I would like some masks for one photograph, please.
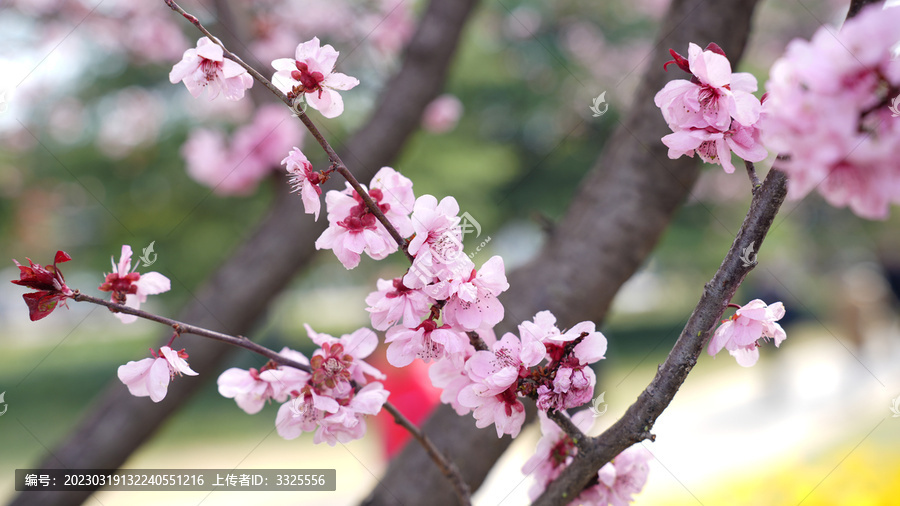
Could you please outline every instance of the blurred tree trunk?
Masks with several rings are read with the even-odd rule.
[[[280,184],[278,196],[269,212],[248,239],[208,280],[177,319],[232,334],[246,334],[264,314],[270,303],[314,254],[314,240],[328,224],[326,220],[313,221],[303,210],[301,198],[287,193],[287,184]],[[368,181],[380,167],[391,164],[409,137],[418,128],[424,107],[439,94],[462,31],[477,0],[432,0],[423,15],[398,72],[386,85],[371,119],[339,150],[344,161],[360,180]],[[40,468],[117,468],[173,413],[182,406],[204,382],[200,381],[177,381],[171,384],[165,400],[157,404],[133,396],[114,378],[64,441],[50,451]],[[184,336],[178,340],[190,353],[192,367],[207,381],[216,377],[224,360],[235,351],[230,347],[194,336]],[[91,492],[29,492],[18,495],[11,504],[48,506],[81,504]],[[344,184],[333,177],[331,188],[342,188]],[[172,335],[169,330],[161,332],[166,340]]]
[[[584,181],[563,219],[557,224],[540,254],[528,265],[510,274],[511,289],[502,297],[507,316],[497,333],[514,330],[516,324],[543,309],[554,311],[561,329],[583,320],[602,321],[615,294],[652,251],[680,203],[684,201],[700,173],[696,159],[669,160],[661,138],[670,132],[652,98],[672,78],[687,78],[687,74],[671,67],[671,74],[663,73],[663,63],[670,59],[667,51],[670,47],[685,55],[689,41],[704,47],[710,42],[718,42],[736,67],[748,39],[755,0],[673,0],[660,29],[654,51],[631,108],[606,145],[606,149]],[[508,437],[498,439],[494,428],[477,429],[471,416],[460,417],[446,406],[441,406],[423,427],[440,449],[453,459],[474,491],[512,440]],[[367,500],[367,505],[456,505],[451,488],[417,445],[407,445]]]

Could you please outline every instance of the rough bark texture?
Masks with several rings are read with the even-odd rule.
[[[755,265],[747,265],[741,257],[747,247],[759,250],[787,193],[786,178],[783,172],[773,169],[755,195],[743,224],[723,262],[711,281],[707,283],[700,299],[675,345],[651,382],[619,420],[598,437],[580,441],[578,453],[572,463],[545,491],[535,502],[535,506],[567,505],[596,476],[599,468],[630,446],[651,436],[650,431],[661,413],[666,409],[698,359],[709,337],[710,331],[719,320],[744,278]]]
[[[865,7],[872,4],[880,4],[884,3],[884,0],[852,0],[849,9],[847,16],[848,19],[855,16]]]
[[[177,319],[232,334],[245,334],[263,314],[271,301],[315,253],[313,242],[327,224],[325,220],[314,221],[303,212],[301,200],[282,191],[268,214],[255,231],[212,276]],[[362,180],[368,181],[377,169],[392,162],[412,132],[416,130],[424,107],[440,92],[463,27],[477,0],[433,0],[426,9],[400,70],[387,85],[372,119],[339,150],[348,167]],[[67,439],[51,451],[40,466],[44,468],[116,468],[201,386],[201,381],[177,381],[171,384],[166,399],[157,404],[131,396],[118,380],[113,380],[89,409]],[[223,361],[234,350],[221,344],[190,336],[184,336],[178,340],[191,354],[191,366],[207,380],[216,376]],[[80,504],[90,492],[30,492],[16,497],[11,504],[48,506]]]
[[[556,506],[570,503],[596,475],[601,467],[631,445],[652,437],[650,432],[657,419],[668,406],[692,369],[708,340],[710,332],[719,320],[743,280],[755,264],[748,265],[742,257],[747,248],[759,250],[787,194],[787,176],[781,171],[773,167],[761,186],[754,189],[754,196],[744,221],[729,251],[711,281],[706,284],[700,299],[675,345],[651,382],[621,418],[599,436],[579,441],[579,452],[571,464],[544,492],[533,504],[537,506]],[[856,15],[868,4],[876,3],[876,0],[852,0],[847,19]]]
[[[655,49],[631,109],[606,145],[606,149],[588,176],[563,219],[558,223],[542,251],[531,264],[510,274],[510,288],[503,300],[508,312],[504,327],[511,330],[519,319],[531,318],[538,310],[549,309],[557,315],[561,328],[583,320],[602,321],[617,290],[636,271],[658,241],[679,204],[684,201],[700,172],[695,159],[669,160],[661,138],[670,132],[653,102],[654,95],[672,78],[686,78],[686,74],[671,68],[669,74],[662,71],[663,63],[669,59],[667,49],[673,48],[685,55],[689,41],[705,47],[708,42],[717,41],[735,65],[742,55],[750,30],[750,24],[756,0],[674,0],[661,28]],[[459,417],[450,409],[442,405],[423,427],[438,447],[454,459],[472,488],[476,490],[511,440],[507,437],[499,440],[493,427],[477,430],[471,417]],[[452,490],[440,474],[431,471],[424,451],[409,444],[391,465],[366,504],[377,505],[417,504],[454,505]]]

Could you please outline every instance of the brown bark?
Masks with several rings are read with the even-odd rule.
[[[252,235],[209,279],[177,319],[199,326],[232,334],[246,334],[265,312],[268,305],[315,253],[313,242],[326,225],[325,219],[315,222],[304,213],[299,196],[286,194],[282,189],[269,212]],[[416,130],[424,107],[439,94],[463,27],[477,0],[432,0],[428,6],[397,74],[388,82],[371,119],[339,150],[348,166],[361,180],[368,180],[379,167],[391,164],[412,132]],[[202,381],[177,381],[171,384],[166,399],[157,404],[132,396],[115,378],[92,405],[65,441],[55,447],[39,466],[43,468],[117,468],[137,448],[202,385]],[[192,336],[184,336],[178,340],[190,353],[192,367],[206,380],[214,378],[232,349],[224,345]],[[79,504],[87,498],[89,492],[31,492],[17,496],[11,504],[48,506]],[[166,339],[172,334],[164,331]]]
[[[579,451],[574,460],[534,503],[535,506],[546,506],[567,504],[582,491],[587,484],[596,477],[599,468],[633,444],[652,437],[650,433],[658,417],[669,405],[703,350],[712,329],[719,320],[744,278],[755,265],[747,265],[741,257],[748,246],[760,248],[777,213],[787,194],[786,175],[774,168],[769,173],[764,183],[755,194],[749,210],[740,230],[724,260],[712,279],[705,287],[699,302],[666,360],[658,369],[657,374],[635,403],[631,405],[623,416],[600,436],[579,441]]]
[[[669,74],[661,71],[670,47],[684,54],[690,41],[703,46],[714,40],[724,49],[735,66],[743,53],[750,30],[750,23],[756,0],[673,0],[660,31],[655,49],[631,109],[606,145],[606,149],[584,181],[564,218],[558,223],[538,257],[527,266],[509,275],[511,288],[502,300],[507,308],[506,329],[546,308],[555,313],[561,328],[583,320],[602,321],[616,292],[644,261],[661,236],[679,204],[684,201],[700,172],[695,159],[669,160],[661,138],[670,132],[653,101],[654,95],[672,78],[683,78],[687,75],[671,68]],[[511,440],[507,437],[499,440],[493,427],[477,430],[471,417],[459,417],[444,405],[426,423],[423,430],[432,437],[436,445],[454,459],[472,488],[476,490]],[[423,450],[409,444],[392,463],[366,504],[377,505],[414,504],[447,505],[455,503],[452,491],[440,475],[431,471]]]

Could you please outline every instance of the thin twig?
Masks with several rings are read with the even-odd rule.
[[[554,409],[547,410],[547,417],[556,423],[580,450],[584,448],[588,448],[593,439],[585,435],[574,423],[571,418],[559,411]]]
[[[883,3],[883,0],[851,0],[849,10],[847,16],[848,19],[853,17],[857,15],[862,9],[868,5],[878,3]]]
[[[242,336],[232,336],[192,325],[117,303],[83,294],[76,290],[70,298],[77,302],[87,302],[108,307],[111,311],[125,313],[172,327],[177,334],[191,334],[212,339],[243,348],[266,357],[280,364],[312,373],[310,366],[287,358],[272,350],[256,343]],[[470,491],[455,465],[440,453],[434,444],[392,404],[386,402],[383,407],[394,418],[396,423],[406,428],[425,449],[436,463],[441,471],[452,483],[460,499],[460,505],[465,506],[471,505]]]
[[[712,329],[721,317],[744,278],[756,264],[747,265],[740,257],[749,244],[762,244],[787,192],[785,173],[773,166],[758,192],[754,193],[750,208],[730,249],[711,281],[705,285],[704,292],[677,341],[651,382],[621,418],[577,453],[572,462],[545,490],[532,506],[546,506],[559,504],[560,498],[577,497],[586,485],[595,477],[599,469],[628,447],[645,439],[654,439],[650,431],[658,417],[668,406],[694,366],[703,350]]]
[[[755,193],[761,185],[761,183],[756,173],[754,163],[745,160],[745,166],[752,185],[752,192]]]
[[[471,504],[469,487],[462,478],[461,474],[455,464],[444,457],[437,448],[426,435],[422,432],[395,407],[386,403],[384,407],[394,418],[397,424],[402,426],[413,435],[437,465],[440,470],[451,482],[456,492],[462,506],[467,506]]]
[[[325,152],[335,170],[343,176],[360,196],[370,211],[386,229],[400,248],[412,263],[413,257],[408,252],[406,241],[386,217],[379,207],[372,199],[345,165],[337,153],[308,116],[302,111],[295,107],[291,100],[269,80],[251,66],[225,47],[223,43],[203,26],[197,17],[187,12],[173,0],[164,0],[165,4],[189,21],[214,43],[222,49],[225,56],[239,64],[258,82],[266,87],[291,109],[306,127]]]
[[[83,294],[76,290],[70,298],[77,302],[87,302],[108,307],[111,311],[128,314],[159,323],[172,327],[181,334],[191,334],[212,339],[243,348],[266,357],[278,363],[312,373],[310,366],[289,359],[270,349],[256,343],[242,336],[234,336],[214,331],[150,313],[139,309]]]
[[[490,349],[482,338],[474,331],[470,331],[465,333],[474,348],[478,351],[490,351]]]

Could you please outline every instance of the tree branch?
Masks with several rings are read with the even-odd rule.
[[[572,421],[571,418],[559,411],[551,409],[547,411],[547,417],[556,423],[573,442],[580,451],[586,449],[592,438],[587,437]]]
[[[762,185],[757,175],[753,162],[745,161],[745,165],[747,172],[749,178],[752,186],[752,192],[756,193],[757,189]]]
[[[884,0],[851,0],[849,10],[847,16],[847,20],[857,15],[862,9],[868,5],[873,4],[879,3],[884,3]]]
[[[578,495],[602,466],[630,446],[648,437],[657,418],[670,403],[700,355],[712,329],[724,312],[738,287],[755,264],[748,265],[741,259],[742,251],[751,244],[761,245],[787,193],[786,175],[776,168],[772,168],[760,189],[754,196],[741,228],[724,260],[710,282],[705,285],[703,294],[668,357],[648,386],[620,419],[598,437],[594,438],[586,451],[579,451],[572,463],[545,491],[535,502],[534,506],[546,506],[567,503]]]
[[[370,211],[386,229],[410,261],[414,258],[408,253],[407,243],[386,217],[379,207],[371,198],[368,193],[344,164],[340,157],[305,112],[299,110],[291,100],[269,80],[225,47],[223,43],[204,27],[196,16],[188,13],[173,0],[163,0],[171,9],[180,14],[193,24],[205,35],[222,49],[224,54],[244,68],[255,80],[264,86],[289,107],[303,123],[325,152],[336,171],[343,176],[362,199]]]
[[[312,374],[312,370],[308,365],[300,363],[284,357],[275,351],[254,342],[243,336],[234,336],[214,331],[161,316],[121,304],[83,294],[78,289],[70,298],[77,302],[87,302],[108,307],[113,312],[118,312],[132,315],[172,327],[180,334],[191,334],[215,340],[243,348],[268,358],[284,365],[299,369]]]
[[[685,49],[690,41],[704,45],[715,40],[725,49],[735,69],[746,44],[756,0],[673,0],[663,21],[633,103],[629,110],[623,105],[623,120],[605,144],[605,149],[579,186],[578,193],[536,258],[526,266],[508,274],[511,288],[500,297],[507,309],[506,320],[496,328],[498,335],[515,329],[516,324],[542,310],[552,311],[562,329],[588,319],[600,324],[618,290],[644,262],[700,174],[697,159],[669,160],[661,138],[670,132],[652,98],[670,79],[681,77],[661,70],[668,57],[665,48]],[[453,409],[442,404],[422,428],[455,460],[469,484],[476,489],[511,441],[508,437],[498,438],[492,429],[477,429],[470,419],[459,417]],[[451,491],[443,486],[443,477],[422,474],[429,457],[415,445],[409,445],[394,459],[382,480],[386,487],[375,490],[366,503],[375,505],[424,504],[439,506],[452,504]],[[410,488],[408,477],[415,472],[420,486]],[[394,498],[389,492],[402,488],[402,496]]]
[[[675,345],[651,382],[635,403],[631,405],[621,419],[592,441],[588,451],[579,451],[572,463],[557,479],[552,481],[533,506],[565,504],[578,495],[602,466],[631,445],[654,436],[649,432],[658,417],[669,404],[695,364],[712,329],[727,307],[734,305],[729,302],[746,275],[756,264],[748,264],[741,258],[745,250],[758,242],[760,247],[787,194],[787,176],[774,165],[760,187],[752,163],[746,162],[748,173],[754,184],[754,194],[749,211],[728,253],[711,281],[705,286],[702,296]],[[852,0],[847,20],[856,15],[868,4],[879,3],[878,0]],[[778,155],[776,162],[784,159],[785,155]]]
[[[394,418],[397,423],[407,429],[416,439],[431,457],[445,477],[451,482],[461,505],[465,506],[471,504],[469,487],[462,478],[461,474],[455,464],[449,460],[442,454],[428,437],[392,405],[385,403],[384,407]]]
[[[200,288],[194,292],[179,317],[194,324],[224,329],[233,334],[248,333],[273,300],[316,253],[313,241],[325,228],[325,223],[312,221],[304,213],[302,203],[282,185],[269,212]],[[463,27],[469,17],[476,0],[431,0],[422,15],[400,68],[386,84],[369,119],[340,148],[341,155],[353,172],[363,178],[372,176],[381,167],[392,164],[410,136],[419,126],[423,110],[441,91]],[[38,468],[116,468],[203,385],[205,381],[173,382],[164,401],[156,405],[132,396],[112,377],[107,387],[85,411],[68,436],[48,452]],[[183,340],[192,356],[191,365],[203,378],[218,373],[233,349],[187,335]],[[63,506],[81,504],[92,492],[30,492],[20,494],[12,501],[13,505]],[[435,469],[440,484],[452,499],[453,493],[447,480]],[[418,469],[419,474],[428,473],[433,466],[425,462]],[[338,189],[336,177],[325,185]],[[160,338],[168,341],[171,331]]]
[[[79,290],[75,290],[73,295],[68,297],[77,302],[87,302],[107,307],[113,312],[125,313],[172,327],[179,334],[191,334],[208,338],[248,350],[263,356],[277,363],[313,374],[310,366],[285,357],[273,350],[258,344],[242,336],[232,336],[192,325],[103,299],[83,294]],[[387,401],[382,407],[393,416],[396,423],[404,428],[424,447],[440,470],[452,482],[461,506],[470,506],[470,491],[455,465],[446,458],[423,433],[394,406]],[[354,390],[358,389],[354,384]]]

